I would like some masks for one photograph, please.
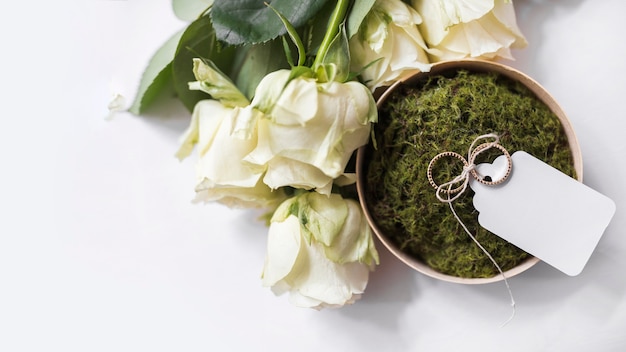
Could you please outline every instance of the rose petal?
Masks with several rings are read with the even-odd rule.
[[[281,157],[275,157],[269,161],[267,171],[262,181],[272,189],[276,189],[280,187],[287,186],[309,190],[313,189],[322,194],[330,194],[332,186],[333,179],[325,174],[317,168],[311,165],[294,160]]]
[[[310,245],[304,245],[304,252],[298,257],[298,261],[306,261],[306,265],[302,265],[308,270],[290,273],[289,278],[293,283],[292,287],[297,287],[297,291],[304,296],[324,302],[331,305],[343,305],[350,301],[354,294],[362,294],[366,288],[369,274],[368,267],[360,263],[338,264],[329,260],[324,254],[324,250],[320,244],[314,242]]]
[[[300,234],[300,222],[298,218],[294,216],[290,216],[281,222],[272,222],[269,229],[267,244],[267,252],[262,277],[262,284],[267,287],[272,286],[290,274],[300,253],[302,238]]]
[[[286,125],[296,125],[303,126],[316,115],[318,107],[317,90],[317,85],[313,79],[293,79],[287,85],[277,100],[271,111],[271,117],[277,124]]]
[[[370,265],[378,261],[378,254],[374,246],[371,230],[363,214],[362,209],[358,202],[347,198],[345,201],[348,208],[347,218],[341,231],[335,238],[331,245],[326,248],[325,253],[328,258],[338,263],[361,262]]]
[[[420,31],[427,42],[435,47],[440,44],[448,34],[450,28],[461,23],[466,23],[480,18],[493,9],[494,5],[494,1],[476,0],[451,0],[443,1],[421,0],[413,0],[412,5],[422,17],[423,21],[420,27]]]
[[[305,228],[312,233],[315,240],[327,246],[329,246],[335,242],[335,239],[340,233],[346,224],[349,209],[344,199],[339,194],[331,194],[327,196],[317,193],[309,193],[302,197],[302,204],[301,220]]]
[[[203,132],[201,145],[201,149],[211,142],[221,123],[224,117],[231,113],[232,109],[228,108],[214,100],[202,100],[196,104],[192,113],[191,122],[189,126],[180,139],[181,146],[175,155],[181,160],[190,155],[196,143],[199,142],[200,118],[202,115],[209,118],[202,118],[202,128]]]

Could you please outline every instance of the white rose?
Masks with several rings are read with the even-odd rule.
[[[420,15],[412,8],[400,0],[378,0],[365,18],[358,31],[350,40],[351,64],[351,69],[356,72],[360,72],[366,84],[372,91],[378,87],[388,85],[416,71],[430,71],[430,65],[426,51],[427,47],[416,25],[422,22]]]
[[[264,115],[258,119],[258,146],[243,159],[253,165],[267,168],[263,181],[273,189],[285,186],[314,190],[329,195],[334,179],[343,175],[347,163],[355,150],[367,142],[370,134],[370,123],[377,120],[377,112],[375,102],[367,87],[357,82],[340,83],[336,82],[317,83],[315,79],[302,77],[291,79],[286,83],[290,71],[280,70],[266,76],[258,87],[270,86],[283,88],[279,95],[275,90],[267,90],[272,93],[268,97],[265,89],[257,89],[252,105],[260,108]]]
[[[277,209],[272,217],[269,232],[266,257],[262,277],[262,284],[266,287],[271,287],[273,292],[278,295],[289,292],[291,302],[297,306],[314,308],[337,307],[352,303],[361,297],[366,287],[370,270],[378,263],[378,254],[375,248],[370,229],[357,202],[334,194],[327,196],[312,192],[307,192],[283,202]]]
[[[509,48],[524,48],[527,43],[516,23],[515,11],[512,1],[498,0],[455,0],[443,1],[421,0],[412,0],[413,7],[422,15],[423,22],[418,26],[429,48],[429,52],[434,61],[457,59],[469,57],[473,58],[492,59],[499,57],[513,59]]]
[[[273,191],[262,182],[263,168],[243,163],[242,159],[255,148],[257,141],[256,134],[253,129],[248,136],[243,137],[232,133],[237,117],[251,111],[247,108],[233,108],[227,107],[214,100],[204,100],[197,103],[193,111],[191,124],[183,136],[181,146],[177,154],[178,159],[182,159],[189,155],[195,146],[198,149],[196,199],[202,201],[217,201],[232,207],[272,207],[285,198],[282,191]]]

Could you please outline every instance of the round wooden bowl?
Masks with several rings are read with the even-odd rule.
[[[551,95],[539,84],[534,80],[520,71],[502,64],[488,61],[469,59],[463,59],[436,63],[432,67],[430,72],[420,72],[410,76],[403,81],[399,81],[386,89],[377,99],[377,105],[379,110],[389,96],[399,85],[413,85],[432,75],[437,75],[462,69],[474,72],[495,72],[512,80],[520,82],[535,94],[537,98],[550,108],[560,121],[566,135],[573,158],[574,167],[578,180],[582,182],[583,169],[581,151],[571,123],[561,108]],[[390,252],[407,265],[417,271],[434,278],[449,282],[467,284],[482,284],[496,282],[503,280],[502,274],[487,278],[466,278],[448,275],[439,272],[430,267],[422,261],[400,250],[377,225],[372,216],[365,201],[366,187],[365,175],[366,157],[366,145],[358,150],[356,170],[357,176],[357,188],[361,204],[368,222],[378,238]],[[516,266],[504,272],[505,276],[509,278],[523,272],[539,262],[539,258],[531,257]]]

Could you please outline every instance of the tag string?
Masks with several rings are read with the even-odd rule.
[[[486,185],[496,185],[505,181],[510,175],[512,168],[512,160],[507,150],[499,144],[499,136],[492,133],[479,136],[473,141],[468,150],[468,155],[467,160],[457,153],[448,151],[438,154],[429,162],[427,175],[429,182],[436,190],[436,195],[439,201],[447,203],[452,202],[460,197],[466,189],[469,183],[470,175],[479,182]],[[507,169],[505,174],[500,178],[496,180],[487,180],[481,175],[476,172],[475,168],[476,166],[474,162],[477,156],[492,148],[498,149],[503,153],[507,159]],[[435,163],[445,157],[453,157],[462,161],[464,166],[462,172],[451,180],[440,185],[436,184],[432,176],[433,167]],[[480,144],[476,146],[479,141],[488,138],[493,138],[495,141]],[[441,193],[456,194],[452,197],[444,198]],[[451,187],[456,184],[460,184],[457,188],[453,189]]]
[[[499,136],[492,133],[479,136],[472,142],[468,150],[468,158],[466,159],[459,154],[454,152],[444,152],[437,155],[430,161],[427,174],[429,182],[436,190],[436,196],[439,201],[448,204],[453,215],[466,233],[496,267],[503,279],[511,301],[512,313],[510,317],[503,323],[503,326],[507,324],[514,318],[516,310],[514,297],[506,276],[500,266],[491,255],[480,243],[468,229],[456,212],[453,206],[453,201],[459,198],[466,190],[470,180],[470,176],[475,178],[479,182],[488,185],[496,185],[505,181],[510,175],[512,168],[512,160],[507,150],[499,144]],[[487,180],[475,170],[475,159],[481,153],[492,148],[496,148],[503,152],[507,159],[507,169],[504,175],[500,178],[496,180]],[[432,174],[433,165],[439,160],[445,157],[453,157],[462,161],[464,166],[462,172],[451,180],[440,185],[436,184],[433,179]],[[482,139],[494,139],[493,141],[477,145]],[[443,192],[447,195],[444,199],[442,195]],[[460,185],[453,189],[456,184]]]

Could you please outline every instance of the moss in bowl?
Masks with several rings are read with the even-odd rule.
[[[528,82],[514,79],[503,66],[492,63],[471,62],[434,67],[430,74],[421,74],[405,84],[395,85],[379,99],[379,122],[374,128],[375,142],[360,150],[359,183],[360,197],[376,233],[393,247],[444,276],[472,279],[498,277],[498,269],[467,235],[453,216],[447,204],[438,201],[426,175],[429,162],[437,153],[452,151],[464,155],[475,137],[487,133],[498,133],[501,137],[500,142],[511,154],[518,150],[523,150],[539,158],[572,177],[576,177],[580,161],[572,147],[578,152],[574,134],[566,118],[555,113],[557,107],[544,103],[548,97],[538,98],[536,92],[528,88]],[[478,214],[472,204],[473,192],[469,189],[453,204],[462,220],[504,271],[511,270],[534,258],[530,255],[479,226],[477,219]],[[450,162],[438,162],[434,172],[435,181],[439,184],[450,180],[461,172],[462,164],[447,158]],[[481,156],[475,163],[492,161],[501,153],[494,151]],[[500,70],[488,69],[495,64]]]

